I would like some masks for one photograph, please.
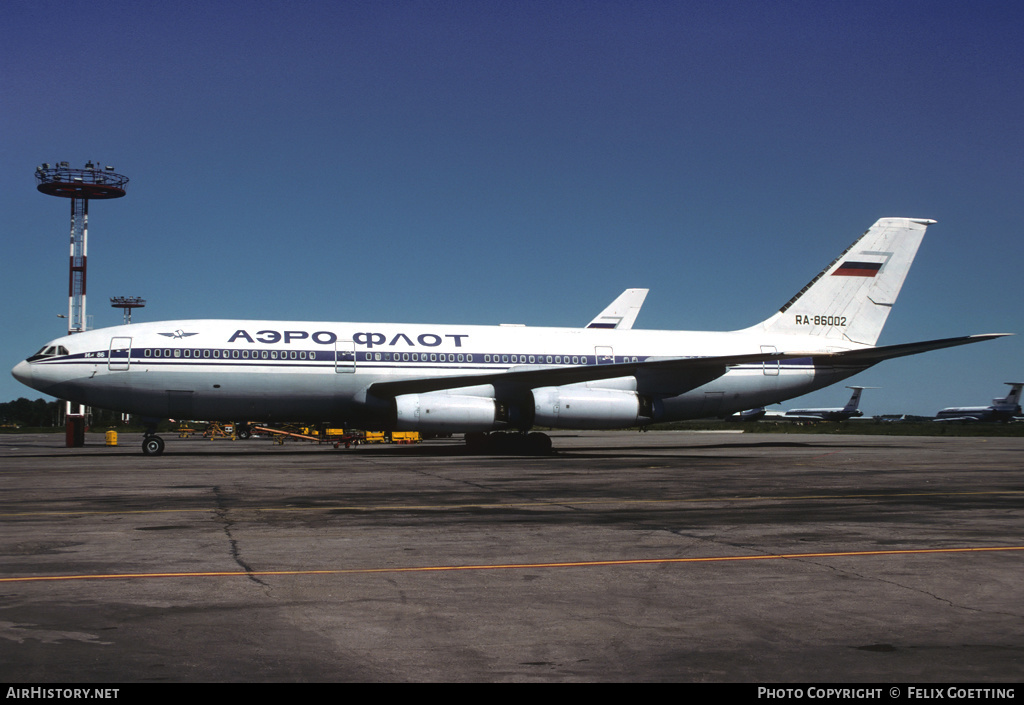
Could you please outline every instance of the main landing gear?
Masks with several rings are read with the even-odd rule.
[[[543,433],[537,432],[528,433],[524,432],[494,432],[488,433],[477,432],[465,434],[466,446],[469,451],[475,453],[485,453],[523,455],[546,455],[552,453],[552,443],[550,437]]]
[[[156,435],[155,436],[156,426],[152,425],[146,428],[142,445],[142,450],[145,455],[160,455],[164,452],[165,444],[162,438]]]

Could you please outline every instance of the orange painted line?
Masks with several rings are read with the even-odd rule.
[[[695,563],[842,557],[856,557],[877,556],[1024,551],[1024,546],[1002,547],[972,547],[929,549],[915,549],[759,555],[681,558],[625,559],[597,561],[532,563],[520,564],[493,564],[380,568],[307,570],[258,571],[174,572],[47,576],[35,576],[0,578],[0,583],[56,581],[158,578],[180,578],[341,575],[386,573],[443,572],[453,571],[533,569]]]

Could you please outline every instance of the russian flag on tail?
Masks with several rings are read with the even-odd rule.
[[[843,263],[831,274],[834,276],[875,277],[879,272],[883,263],[881,262],[857,261],[851,260]]]

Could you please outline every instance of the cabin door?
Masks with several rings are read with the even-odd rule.
[[[130,366],[131,337],[113,337],[110,343],[110,347],[108,353],[108,370],[113,371],[127,371]]]
[[[763,369],[763,374],[767,376],[775,376],[779,375],[780,365],[780,360],[773,360],[771,361],[766,361],[762,363]],[[778,352],[776,346],[766,345],[761,345],[760,347],[762,354],[774,354]]]

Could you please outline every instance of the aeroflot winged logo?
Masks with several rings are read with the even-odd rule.
[[[880,273],[893,255],[893,252],[864,251],[857,254],[852,258],[844,262],[833,272],[831,276],[847,276],[872,278]]]
[[[199,333],[189,333],[183,332],[180,328],[172,333],[159,333],[159,335],[175,339],[180,339],[192,336]]]

